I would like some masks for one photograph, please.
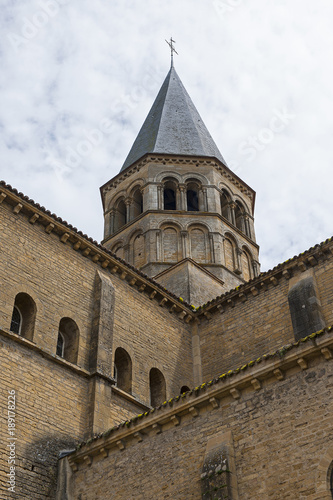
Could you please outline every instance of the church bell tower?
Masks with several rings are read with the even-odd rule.
[[[255,192],[230,170],[203,122],[172,64],[152,107],[118,175],[113,178],[101,187],[105,224],[103,245],[128,262],[191,304],[199,305],[259,275],[258,246],[255,241],[254,216]]]

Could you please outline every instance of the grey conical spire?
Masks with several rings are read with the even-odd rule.
[[[172,66],[144,123],[127,157],[121,170],[125,169],[143,156],[148,153],[183,155],[215,157],[226,165],[225,161],[203,122],[191,99],[188,94],[175,70]]]

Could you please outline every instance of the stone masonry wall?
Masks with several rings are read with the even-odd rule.
[[[252,284],[246,285],[246,289],[242,288],[243,297],[239,299],[237,290],[234,291],[234,297],[222,304],[222,312],[214,312],[208,321],[203,315],[200,327],[201,356],[204,381],[208,381],[212,378],[226,371],[243,365],[246,360],[254,360],[260,355],[271,352],[283,345],[294,341],[294,335],[288,301],[288,293],[291,281],[303,279],[305,268],[290,271],[289,279],[280,275],[272,281],[263,279],[264,287],[257,279],[257,284],[251,292]],[[306,275],[310,273],[317,285],[318,298],[321,305],[321,309],[326,326],[333,324],[333,309],[332,305],[333,283],[333,264],[332,259],[322,259],[313,267],[309,266]]]
[[[332,427],[333,395],[333,363],[330,349],[322,349],[328,360],[320,354],[320,342],[317,349],[311,340],[275,360],[264,362],[221,382],[221,393],[217,392],[218,384],[189,395],[183,400],[171,404],[126,427],[114,431],[113,446],[107,437],[85,446],[70,458],[73,469],[72,476],[72,500],[83,500],[111,498],[119,500],[201,499],[207,482],[202,473],[211,449],[215,446],[215,456],[226,457],[229,474],[228,497],[218,496],[218,491],[204,498],[226,498],[233,500],[275,499],[329,500],[329,472],[333,458],[333,431]],[[305,359],[302,370],[296,359]],[[281,367],[274,378],[272,370]]]
[[[44,357],[40,351],[35,351],[26,343],[22,344],[1,334],[0,341],[1,390],[1,419],[0,490],[0,498],[27,499],[39,500],[53,497],[56,483],[56,467],[59,451],[63,449],[71,449],[86,433],[88,402],[88,379],[83,375],[72,371],[65,362],[56,362]],[[15,424],[16,484],[15,493],[8,492],[9,450],[7,446],[9,442],[7,405],[9,391],[15,391]]]
[[[157,366],[165,376],[168,397],[178,392],[183,384],[193,386],[190,327],[153,298],[131,286],[117,274],[113,274],[74,249],[70,241],[61,242],[58,234],[45,232],[45,224],[29,223],[26,213],[15,213],[13,207],[4,202],[0,204],[1,258],[0,278],[1,282],[0,311],[1,372],[3,381],[1,387],[1,436],[6,440],[8,430],[6,409],[8,390],[16,390],[16,416],[17,441],[16,454],[18,463],[16,498],[38,499],[54,497],[55,491],[54,480],[56,473],[56,463],[59,451],[72,446],[95,429],[101,432],[125,417],[130,417],[149,404],[149,368]],[[102,364],[109,373],[113,373],[113,351],[119,346],[124,347],[133,358],[133,397],[131,402],[112,391],[112,379],[93,373],[96,368],[92,363],[93,339],[95,348],[103,357]],[[105,330],[105,320],[96,331],[96,270],[111,279],[114,290],[114,322],[108,334],[114,339],[93,338],[96,332],[101,336]],[[37,309],[33,340],[29,341],[9,332],[15,297],[20,291],[29,294],[35,302]],[[70,364],[55,356],[59,324],[62,317],[72,318],[77,324],[80,332],[77,370],[70,368]],[[0,489],[6,493],[7,458],[5,453],[1,458]],[[0,449],[5,450],[4,440]],[[142,403],[135,404],[135,398]]]

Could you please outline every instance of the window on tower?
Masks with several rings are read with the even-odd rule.
[[[170,188],[165,188],[164,191],[164,210],[176,210],[176,197],[174,189]]]
[[[231,199],[228,193],[224,190],[222,190],[221,197],[221,208],[222,216],[224,217],[231,222],[230,203]]]
[[[198,197],[198,193],[197,191],[193,189],[189,189],[188,191],[187,189],[187,211],[199,211],[199,204]]]
[[[131,219],[133,219],[140,215],[143,211],[143,199],[142,194],[140,188],[136,188],[132,195],[131,214]]]
[[[163,204],[164,210],[177,210],[177,198],[176,194],[178,185],[176,180],[172,179],[170,179],[165,181],[163,188]]]

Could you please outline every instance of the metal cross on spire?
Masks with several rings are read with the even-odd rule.
[[[172,44],[176,43],[175,40],[172,39],[172,36],[170,39],[170,43],[169,41],[165,40],[169,46],[171,50],[171,67],[173,67],[173,55],[174,51],[178,56],[178,53],[174,47],[174,45]]]

